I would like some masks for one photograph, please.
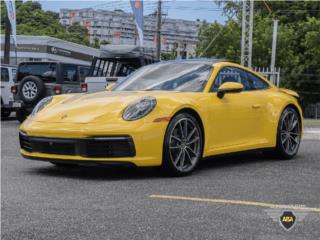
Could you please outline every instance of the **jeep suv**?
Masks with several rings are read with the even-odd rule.
[[[11,104],[17,108],[16,115],[19,122],[23,122],[26,117],[30,114],[37,103],[45,97],[53,95],[68,93],[86,92],[87,90],[86,86],[83,82],[89,70],[88,66],[79,65],[59,62],[24,62],[19,64],[15,84],[11,89],[14,96],[14,102]]]
[[[10,104],[11,101],[13,101],[13,97],[11,93],[11,87],[14,83],[14,79],[16,74],[16,66],[4,64],[1,64],[1,117],[4,118],[9,117],[11,113],[14,109]]]

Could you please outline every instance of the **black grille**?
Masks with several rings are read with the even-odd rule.
[[[66,139],[54,138],[32,137],[28,136],[24,133],[20,133],[20,145],[23,150],[30,152],[35,152],[51,154],[68,155],[80,156],[85,157],[105,158],[120,157],[131,157],[135,156],[135,150],[132,138],[128,136],[112,137],[82,138],[84,139]]]
[[[26,135],[20,134],[19,133],[20,144],[21,148],[29,152],[32,152],[32,147],[30,142],[28,138],[29,137],[24,136]]]

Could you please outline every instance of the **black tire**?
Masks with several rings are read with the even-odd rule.
[[[19,96],[22,101],[28,104],[35,103],[36,103],[41,99],[44,94],[45,88],[43,81],[39,78],[35,76],[27,76],[23,78],[20,84],[19,91]],[[29,90],[29,91],[27,90],[28,88]]]
[[[11,112],[10,110],[6,109],[1,109],[1,118],[8,118],[10,116]]]
[[[79,166],[77,164],[67,163],[53,162],[50,163],[56,166],[56,167],[63,168],[74,168]]]
[[[162,167],[165,172],[166,173],[172,176],[185,176],[191,174],[196,168],[200,161],[202,157],[203,149],[203,135],[202,130],[197,119],[188,113],[180,113],[175,116],[170,122],[167,128],[164,140],[163,151],[163,156]],[[190,134],[194,131],[193,135]],[[185,126],[187,129],[185,132]]]
[[[301,119],[299,113],[292,107],[287,107],[282,113],[278,124],[277,135],[277,144],[275,149],[274,150],[274,154],[284,160],[288,160],[293,158],[297,153],[299,149],[301,138]],[[286,126],[285,122],[290,116],[293,120],[292,125],[291,127],[287,126],[288,131],[284,130],[285,124]],[[294,127],[291,133],[289,130],[293,125]],[[292,147],[288,147],[289,144],[290,146],[290,141],[293,146]],[[290,138],[286,141],[283,140],[287,138]]]
[[[25,110],[26,109],[20,108],[22,109],[18,109],[16,112],[16,119],[21,123],[27,118],[28,114]]]

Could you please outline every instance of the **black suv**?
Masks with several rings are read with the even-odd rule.
[[[83,83],[85,78],[89,71],[89,67],[81,65],[58,62],[23,62],[19,64],[17,72],[14,86],[12,86],[11,90],[14,96],[13,106],[16,110],[17,119],[21,122],[30,114],[37,103],[45,97],[59,94],[68,93],[87,92],[87,87],[85,83]]]

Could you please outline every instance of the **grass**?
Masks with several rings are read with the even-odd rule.
[[[320,119],[305,119],[304,122],[304,126],[308,128],[320,128]]]

